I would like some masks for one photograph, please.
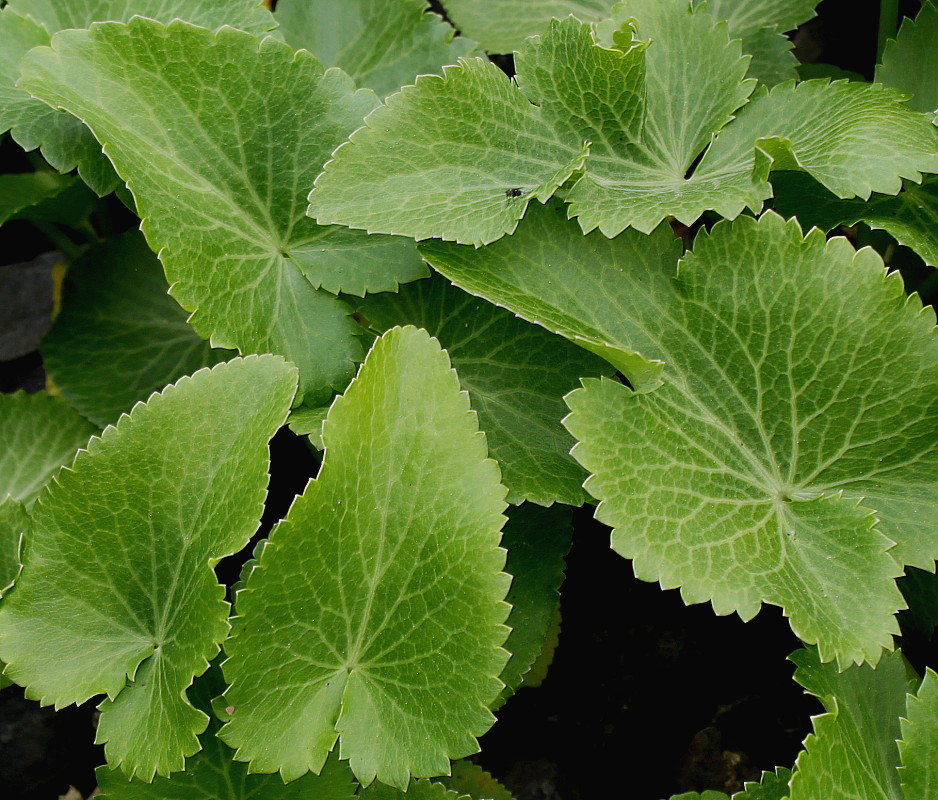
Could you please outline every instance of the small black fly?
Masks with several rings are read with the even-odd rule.
[[[505,196],[508,198],[515,198],[521,196],[523,192],[521,188],[511,188],[505,190]]]

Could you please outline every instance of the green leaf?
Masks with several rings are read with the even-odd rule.
[[[797,216],[803,228],[817,227],[827,232],[840,224],[851,225],[862,221],[874,228],[885,230],[900,243],[913,249],[929,265],[938,267],[938,176],[925,176],[921,184],[905,181],[899,195],[872,195],[868,201],[854,200],[842,200],[832,195],[813,179],[803,173],[793,172],[778,172],[772,177],[775,196],[773,208],[784,216]]]
[[[892,614],[904,605],[893,581],[905,563],[932,570],[936,549],[931,523],[938,470],[935,370],[938,348],[933,312],[905,295],[898,276],[887,276],[878,257],[870,249],[856,253],[843,238],[827,242],[817,230],[804,239],[798,226],[769,212],[758,221],[745,217],[700,236],[675,275],[678,245],[664,225],[654,236],[584,237],[555,210],[534,210],[515,235],[480,250],[437,242],[420,245],[429,263],[466,289],[597,349],[602,346],[639,392],[610,380],[590,380],[566,399],[573,412],[564,422],[580,443],[572,453],[592,474],[585,488],[601,502],[596,516],[615,528],[612,547],[633,560],[637,577],[679,587],[687,603],[711,600],[717,613],[753,617],[762,602],[781,605],[801,639],[820,643],[822,657],[846,663],[876,658],[898,630]]]
[[[474,40],[486,51],[496,53],[509,53],[522,46],[527,37],[545,32],[552,17],[563,18],[573,14],[585,22],[594,22],[607,18],[616,0],[441,0],[448,16],[462,33]]]
[[[490,455],[501,465],[503,483],[509,488],[509,502],[517,503],[526,499],[546,506],[556,501],[578,506],[587,499],[581,485],[587,476],[568,453],[575,443],[560,423],[567,410],[561,398],[577,386],[579,377],[612,373],[602,361],[564,341],[456,288],[440,276],[403,287],[399,293],[368,295],[361,308],[371,325],[381,332],[397,324],[413,324],[426,329],[444,345],[479,417],[480,428],[486,432]]]
[[[931,0],[925,0],[915,20],[904,19],[896,39],[887,42],[883,55],[883,62],[876,68],[875,80],[912,96],[907,102],[918,111],[933,114],[938,110],[938,48],[934,45],[938,39],[938,6]]]
[[[791,781],[790,800],[816,800],[820,798],[861,798],[865,800],[904,800],[898,776],[899,753],[896,740],[900,738],[900,718],[906,711],[906,692],[915,687],[914,674],[900,652],[885,654],[875,669],[868,665],[855,666],[839,674],[833,665],[821,664],[814,650],[801,650],[790,656],[797,666],[794,679],[822,701],[827,713],[814,718],[814,732],[807,737]],[[926,795],[912,795],[906,800],[924,800]]]
[[[348,306],[324,289],[354,293],[396,289],[399,282],[427,274],[411,243],[314,225],[304,214],[306,188],[332,150],[377,102],[372,91],[356,91],[349,78],[336,69],[325,72],[315,59],[269,37],[260,43],[251,35],[226,27],[216,34],[178,21],[168,26],[137,17],[127,24],[101,24],[88,31],[67,31],[56,36],[52,49],[36,50],[24,60],[22,84],[49,103],[62,106],[83,119],[107,147],[108,154],[133,193],[149,245],[161,258],[173,295],[192,315],[189,323],[215,346],[282,354],[300,367],[301,392],[321,401],[348,382],[361,352]]]
[[[744,78],[748,62],[726,28],[701,7],[695,11],[683,3],[631,0],[615,7],[613,19],[597,27],[598,45],[587,27],[573,18],[551,22],[543,36],[530,39],[516,56],[516,86],[488,62],[467,59],[392,96],[339,148],[316,181],[308,210],[321,224],[338,223],[377,232],[484,245],[514,230],[532,196],[543,202],[580,168],[563,195],[585,232],[597,227],[610,238],[630,226],[648,233],[669,215],[688,225],[709,209],[731,219],[747,208],[757,212],[770,194],[769,169],[804,169],[841,198],[899,191],[902,177],[920,182],[923,172],[938,172],[938,129],[900,102],[903,95],[880,86],[814,81],[762,90],[744,107],[756,81]],[[638,35],[651,43],[632,40],[635,20]]]
[[[406,791],[376,782],[361,791],[359,795],[360,800],[468,800],[468,796],[446,788],[441,782],[424,780],[414,780],[406,787]]]
[[[186,324],[187,315],[169,295],[161,265],[138,232],[133,231],[93,249],[71,265],[65,283],[62,308],[41,348],[46,370],[65,397],[86,416],[100,426],[116,422],[121,413],[178,378],[232,357],[233,352],[213,349]]]
[[[354,79],[358,85],[373,89],[380,97],[396,91],[405,84],[412,84],[417,75],[441,72],[442,65],[455,63],[459,57],[468,55],[475,49],[472,41],[455,35],[453,28],[436,14],[427,13],[427,0],[279,0],[275,12],[285,40],[294,47],[309,49],[324,65],[340,67]]]
[[[58,195],[73,182],[70,178],[51,172],[35,172],[23,174],[0,174],[0,225],[21,211]]]
[[[484,770],[476,764],[466,760],[460,760],[452,763],[451,775],[435,778],[434,782],[441,784],[456,795],[469,797],[475,800],[515,800],[505,787],[488,772]]]
[[[0,394],[0,501],[9,496],[29,507],[57,469],[72,460],[77,450],[86,443],[95,430],[76,410],[61,398],[42,393],[30,394],[18,392],[11,394]]]
[[[83,180],[99,194],[107,194],[118,185],[119,179],[101,151],[101,146],[79,120],[51,109],[17,86],[20,58],[34,46],[49,45],[50,37],[58,31],[70,28],[87,28],[92,22],[105,20],[126,21],[136,13],[167,22],[179,16],[195,24],[213,27],[228,24],[262,35],[274,29],[277,23],[259,0],[148,0],[11,0],[0,12],[0,38],[4,43],[0,56],[0,132],[11,130],[14,139],[26,150],[41,148],[44,158],[61,173],[77,168]]]
[[[900,625],[904,632],[913,631],[926,640],[931,638],[934,631],[938,626],[938,576],[934,572],[909,568],[899,582],[899,587],[908,606],[900,615]]]
[[[207,674],[196,681],[189,693],[192,704],[210,716],[209,727],[199,738],[201,750],[187,761],[185,771],[166,778],[157,778],[151,783],[126,778],[120,771],[101,766],[96,771],[102,800],[311,800],[355,800],[355,785],[348,767],[334,757],[328,759],[321,775],[308,775],[286,785],[278,776],[248,774],[247,765],[233,760],[234,752],[215,736],[221,724],[212,716],[211,701],[215,693],[224,691],[223,682],[208,693],[204,686],[218,668],[213,666]]]
[[[206,728],[207,718],[183,697],[193,677],[203,672],[228,632],[228,605],[212,571],[215,562],[245,546],[258,525],[266,492],[269,441],[285,418],[296,387],[295,369],[274,356],[239,358],[187,377],[137,407],[80,452],[71,469],[61,471],[33,508],[23,572],[0,609],[0,655],[12,680],[27,687],[27,696],[59,707],[105,693],[97,733],[109,763],[145,780],[183,768],[183,759],[200,749],[196,736]]]
[[[256,772],[279,771],[286,781],[320,768],[337,740],[357,779],[366,785],[374,779],[404,789],[410,778],[447,773],[450,760],[477,751],[476,739],[495,721],[487,707],[502,687],[497,679],[509,655],[505,652],[508,576],[502,572],[506,555],[497,545],[505,506],[496,463],[487,459],[484,440],[445,353],[425,331],[395,328],[377,340],[353,384],[332,405],[324,427],[325,457],[321,471],[272,534],[238,598],[232,636],[226,644],[225,674],[232,685],[225,697],[234,710],[221,735]]]
[[[900,779],[906,800],[915,800],[934,797],[938,789],[938,674],[926,667],[925,676],[919,687],[917,695],[908,697],[908,708],[901,722],[902,739],[897,743],[902,763],[899,769]]]
[[[398,233],[420,239],[434,237],[474,244],[488,243],[513,230],[532,197],[545,202],[582,163],[586,152],[585,138],[573,129],[558,131],[552,126],[567,96],[550,86],[551,75],[535,77],[534,89],[544,88],[539,108],[493,63],[480,59],[462,59],[459,65],[445,68],[443,76],[421,76],[415,84],[388,98],[334,154],[310,195],[310,213],[322,224],[335,222],[375,232]],[[546,42],[568,53],[567,68],[574,70],[584,58],[600,72],[599,76],[583,75],[600,92],[629,100],[641,85],[639,46],[626,53],[593,47],[588,28],[572,19],[551,25]],[[622,114],[635,114],[630,106]]]
[[[743,791],[734,794],[731,800],[784,800],[788,797],[790,780],[793,774],[791,770],[779,767],[773,772],[763,772],[759,783],[746,781]]]
[[[0,500],[0,595],[10,587],[18,575],[21,563],[20,556],[21,542],[28,526],[28,515],[23,505],[9,496]]]
[[[330,406],[320,406],[316,407],[301,405],[291,411],[288,423],[291,430],[297,435],[309,437],[311,443],[319,450],[323,450],[322,428]]]
[[[512,608],[506,624],[512,630],[504,646],[512,655],[500,677],[505,685],[498,706],[520,687],[524,678],[544,649],[560,598],[559,591],[565,567],[564,559],[570,548],[572,535],[572,516],[569,509],[558,507],[547,509],[528,504],[510,510],[502,542],[508,553],[506,571],[514,577],[507,599]]]
[[[903,177],[920,184],[923,172],[938,172],[938,130],[924,117],[901,103],[902,95],[885,87],[846,81],[809,80],[799,84],[785,83],[770,90],[760,89],[739,113],[737,119],[723,131],[701,161],[696,174],[707,174],[758,168],[759,153],[767,153],[773,162],[773,170],[804,170],[840,198],[868,198],[872,192],[895,194],[901,190]],[[752,150],[753,142],[759,146],[755,155]]]

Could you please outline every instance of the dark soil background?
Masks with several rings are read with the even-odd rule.
[[[638,800],[659,800],[677,791],[713,789],[733,792],[765,770],[792,765],[819,705],[791,680],[792,666],[785,657],[800,646],[778,609],[766,607],[751,623],[714,615],[709,605],[686,607],[677,593],[635,580],[629,563],[609,550],[609,530],[593,520],[591,506],[575,512],[575,536],[562,593],[562,633],[551,671],[541,687],[523,689],[498,712],[499,721],[483,739],[477,761],[506,784],[519,800],[582,800],[613,795]],[[93,744],[95,711],[92,704],[56,712],[25,699],[17,686],[0,691],[0,797],[21,800],[54,800],[73,786],[86,798],[95,788],[93,769],[103,761],[102,749]],[[872,77],[875,56],[878,3],[863,4],[850,0],[825,0],[818,7],[819,16],[793,34],[801,60],[829,63]],[[284,428],[272,442],[272,489],[260,536],[281,516],[317,469],[317,459],[300,439]],[[0,265],[29,261],[51,247],[28,223],[10,222],[0,230]],[[38,391],[45,385],[41,357],[30,350],[0,363],[0,391]],[[919,669],[938,665],[934,643],[907,636],[904,647]],[[28,159],[5,137],[0,140],[0,171],[10,172],[30,170]],[[0,266],[0,332],[21,309],[9,308],[10,293]],[[232,583],[248,551],[219,565],[219,577]],[[49,308],[49,288],[37,283],[32,299],[37,309]],[[902,12],[914,16],[918,2],[902,2]],[[510,56],[501,64],[510,71]]]

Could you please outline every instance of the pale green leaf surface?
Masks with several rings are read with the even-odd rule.
[[[332,403],[324,428],[325,458],[319,474],[275,529],[239,595],[224,669],[231,686],[225,697],[234,710],[221,735],[256,772],[280,772],[286,780],[320,769],[338,739],[341,754],[363,785],[377,779],[403,789],[410,778],[447,773],[450,760],[477,751],[476,739],[495,721],[487,707],[502,687],[497,678],[509,656],[505,650],[508,578],[502,571],[506,553],[498,547],[505,493],[495,462],[487,458],[484,438],[444,350],[425,332],[410,327],[392,330],[377,340],[348,391]]]
[[[121,413],[178,378],[232,357],[234,352],[213,349],[186,324],[187,314],[169,295],[161,265],[138,232],[132,231],[93,249],[71,265],[66,278],[62,308],[41,346],[44,366],[60,391],[78,410],[101,427],[117,421]]]
[[[443,69],[443,76],[420,76],[414,85],[390,96],[335,153],[315,182],[308,212],[322,224],[336,223],[380,233],[397,233],[419,239],[434,237],[476,244],[488,243],[513,230],[531,198],[547,199],[582,163],[585,152],[583,140],[563,141],[542,113],[497,66],[479,57]],[[574,23],[554,32],[583,44],[589,32]],[[626,58],[610,52],[609,60]]]
[[[839,674],[833,664],[821,664],[814,650],[801,650],[790,656],[797,666],[794,679],[822,701],[827,713],[814,718],[814,732],[805,739],[804,749],[799,755],[791,782],[790,800],[817,800],[822,797],[840,800],[903,800],[897,770],[899,755],[896,740],[900,738],[900,718],[906,711],[906,693],[915,688],[914,674],[900,652],[885,654],[875,669],[867,665],[855,666]],[[912,796],[905,800],[925,800],[925,796]]]
[[[216,34],[179,22],[166,26],[137,17],[126,25],[109,23],[57,35],[51,49],[34,50],[23,63],[24,85],[51,104],[67,108],[91,127],[133,193],[148,242],[161,259],[174,296],[192,315],[189,323],[216,346],[282,354],[300,367],[301,391],[322,399],[348,382],[361,351],[348,305],[318,286],[355,293],[396,288],[399,281],[425,274],[410,242],[372,239],[352,256],[353,237],[363,243],[365,235],[320,228],[304,215],[306,189],[331,151],[378,101],[370,90],[358,90],[340,70],[325,71],[312,56],[268,37],[259,43],[252,35],[226,27]]]
[[[616,0],[443,0],[442,4],[450,18],[461,32],[475,41],[486,51],[494,53],[509,53],[521,46],[527,37],[545,32],[552,18],[564,18],[572,14],[584,22],[594,22],[607,18]]]
[[[434,779],[434,782],[441,784],[456,795],[469,797],[473,800],[515,800],[509,791],[489,773],[476,764],[466,760],[460,760],[453,763],[450,775]]]
[[[916,694],[907,698],[907,709],[901,722],[901,740],[898,744],[901,761],[899,773],[905,800],[924,800],[938,795],[938,674],[926,667],[925,675]]]
[[[95,431],[94,427],[63,399],[42,393],[30,394],[17,392],[12,394],[0,394],[0,500],[9,496],[29,507],[55,471],[61,466],[71,461],[78,449],[84,445]]]
[[[923,116],[901,103],[902,94],[882,86],[843,81],[810,80],[798,84],[784,83],[770,90],[760,89],[731,125],[727,126],[701,161],[695,176],[758,169],[759,153],[765,151],[773,161],[773,169],[804,170],[840,198],[868,198],[872,192],[895,194],[901,189],[903,177],[920,183],[923,172],[938,172],[938,130]],[[753,144],[760,146],[754,154]]]
[[[277,25],[270,13],[258,0],[12,0],[0,12],[0,38],[5,44],[0,50],[0,131],[11,129],[13,137],[26,151],[41,148],[44,157],[61,173],[77,167],[84,181],[101,195],[111,192],[120,181],[101,151],[101,146],[82,123],[70,115],[55,111],[17,87],[20,59],[31,47],[49,44],[50,37],[58,31],[70,28],[85,28],[95,21],[125,21],[135,14],[151,17],[164,22],[181,17],[195,24],[213,28],[226,24],[245,29],[259,36],[274,29]]]
[[[562,507],[546,509],[529,503],[510,510],[508,522],[505,527],[502,544],[509,551],[505,569],[513,578],[507,601],[512,608],[506,623],[511,630],[504,647],[512,654],[500,677],[505,685],[499,705],[521,686],[523,679],[545,647],[560,597],[559,590],[563,577],[565,565],[564,559],[570,548],[572,536],[572,519],[570,510]]]
[[[28,516],[23,504],[10,497],[0,498],[0,594],[10,587],[17,576],[20,568],[20,554],[21,540],[28,527]]]
[[[774,197],[773,208],[785,217],[797,216],[803,228],[817,227],[827,232],[840,224],[851,225],[862,221],[874,228],[885,230],[901,244],[908,246],[921,256],[926,264],[938,267],[938,176],[926,175],[921,184],[906,181],[899,195],[872,195],[869,201],[840,199],[831,194],[809,176],[798,172],[778,172],[773,177]]]
[[[439,275],[401,288],[400,292],[370,295],[362,302],[362,311],[372,326],[381,331],[400,324],[413,324],[428,330],[446,349],[486,433],[490,455],[500,464],[503,482],[509,489],[509,502],[531,501],[545,505],[558,502],[579,506],[587,499],[581,486],[587,475],[568,453],[575,443],[560,423],[567,410],[561,398],[579,385],[578,378],[612,373],[607,365],[561,338],[530,325],[507,312],[458,289]]]
[[[701,236],[675,276],[678,244],[664,226],[655,236],[584,237],[555,210],[534,210],[516,234],[481,250],[435,242],[420,245],[428,261],[460,286],[593,347],[601,345],[641,393],[610,380],[592,381],[566,398],[574,413],[564,422],[580,443],[573,454],[592,473],[586,489],[601,501],[597,516],[614,527],[613,547],[633,561],[637,576],[681,588],[687,602],[711,600],[717,612],[752,617],[764,600],[782,606],[800,637],[820,644],[824,659],[874,660],[898,630],[892,614],[904,605],[893,580],[907,563],[931,569],[936,553],[932,525],[938,458],[933,374],[938,352],[933,313],[905,296],[898,276],[888,277],[872,250],[855,253],[843,238],[827,243],[818,231],[804,239],[797,226],[771,214],[724,224]]]
[[[742,37],[742,51],[752,57],[747,72],[747,77],[756,78],[760,83],[770,86],[798,78],[797,68],[799,63],[792,52],[793,44],[789,38],[772,28],[762,28]],[[734,39],[737,34],[731,29],[730,34]]]
[[[875,80],[912,96],[907,103],[920,112],[931,113],[938,111],[938,6],[931,0],[925,0],[915,20],[904,19],[896,39],[888,41],[883,54],[883,63],[876,68]]]
[[[73,182],[70,178],[46,171],[21,174],[0,174],[0,224],[2,224],[22,210],[40,203],[59,194]]]
[[[197,735],[205,729],[207,718],[186,701],[183,694],[194,676],[203,672],[228,632],[228,606],[211,568],[219,559],[243,548],[257,527],[266,494],[269,440],[285,418],[296,387],[296,370],[278,357],[266,356],[234,360],[181,379],[91,440],[69,469],[61,471],[33,506],[22,575],[0,607],[0,652],[12,680],[26,686],[28,697],[59,707],[105,693],[96,739],[105,743],[108,762],[144,779],[183,768],[183,758],[199,750]]]
[[[194,706],[210,716],[208,729],[198,738],[202,749],[187,761],[185,770],[168,778],[158,777],[150,784],[137,779],[129,779],[119,771],[101,765],[96,771],[102,800],[354,800],[356,786],[347,765],[332,757],[328,759],[320,775],[309,774],[286,785],[279,776],[248,774],[247,765],[233,760],[234,752],[216,737],[220,724],[212,715],[211,702],[215,694],[224,692],[223,681],[212,679],[217,668],[213,666],[208,673],[197,680],[188,694]],[[212,685],[209,692],[205,687],[207,682]]]
[[[360,85],[372,89],[382,97],[413,81],[420,74],[439,73],[443,65],[456,63],[459,57],[469,55],[475,47],[471,40],[456,36],[453,28],[436,14],[427,13],[427,0],[279,0],[275,12],[285,40],[294,47],[309,49],[324,65],[340,67]]]

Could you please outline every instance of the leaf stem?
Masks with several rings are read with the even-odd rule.
[[[899,8],[899,0],[880,0],[880,8],[878,32],[876,64],[881,64],[886,44],[889,39],[895,39],[898,30]]]

